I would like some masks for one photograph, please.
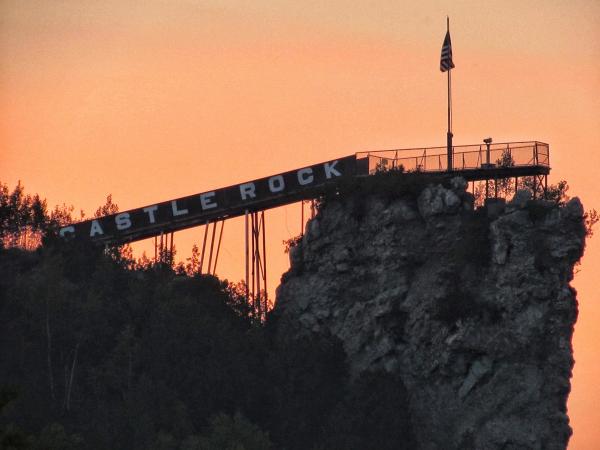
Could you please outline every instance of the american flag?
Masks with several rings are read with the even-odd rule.
[[[452,58],[452,51],[451,40],[449,31],[447,31],[443,44],[441,52],[441,56],[440,69],[443,72],[447,71],[455,67]]]

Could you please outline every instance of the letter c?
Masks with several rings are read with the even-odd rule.
[[[75,233],[75,229],[74,226],[65,226],[67,227],[62,227],[59,232],[60,237],[66,237],[65,235],[68,233],[73,234]]]
[[[314,181],[314,177],[312,174],[313,172],[311,168],[306,168],[298,170],[297,175],[298,181],[300,185],[306,185],[311,183]]]

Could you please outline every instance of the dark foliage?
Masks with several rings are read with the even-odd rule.
[[[265,415],[268,419],[268,428],[272,434],[274,441],[284,443],[286,449],[310,449],[317,442],[324,439],[325,425],[333,409],[342,397],[346,379],[345,355],[339,341],[330,337],[316,336],[310,337],[306,336],[298,339],[290,338],[272,342],[271,349],[266,360],[266,374],[268,381],[268,390],[265,400]]]
[[[257,382],[260,355],[253,351],[256,340],[249,319],[240,315],[232,308],[228,285],[212,277],[179,277],[169,270],[127,270],[116,261],[95,249],[67,246],[56,249],[43,249],[33,253],[12,249],[0,252],[0,352],[0,385],[18,385],[20,393],[6,416],[28,431],[39,432],[56,417],[68,430],[75,430],[99,448],[150,448],[161,430],[167,430],[177,441],[206,425],[211,416],[219,412],[233,413],[238,408],[244,408],[245,390]]]
[[[357,413],[369,417],[369,411],[356,412],[355,408],[370,405],[353,386],[349,385],[344,351],[336,339],[320,336],[275,340],[274,324],[263,325],[254,321],[238,288],[210,276],[178,274],[166,265],[133,268],[108,254],[73,242],[65,245],[44,247],[32,252],[13,248],[0,250],[0,384],[5,387],[0,398],[3,407],[0,419],[0,439],[4,448],[85,449],[125,448],[130,449],[269,449],[311,449],[327,441],[335,430],[353,428]],[[390,384],[371,385],[371,395],[388,398]],[[374,431],[353,431],[358,442],[367,442]],[[329,424],[332,416],[339,415],[334,424]]]
[[[65,242],[56,236],[57,227],[73,221],[73,208],[64,205],[49,212],[40,196],[28,196],[20,183],[12,192],[0,182],[0,396],[0,449],[124,449],[239,450],[347,448],[411,448],[412,442],[406,394],[402,381],[384,374],[369,374],[350,383],[342,343],[330,336],[285,337],[274,319],[265,324],[255,318],[243,287],[198,274],[198,249],[185,264],[174,265],[173,254],[157,263],[145,259],[135,262],[126,246],[103,249],[75,240]],[[397,170],[343,184],[326,195],[323,200],[363,190],[392,198],[416,195],[428,181],[421,173],[399,178]],[[96,216],[119,211],[109,195],[105,205],[97,209]],[[357,217],[363,213],[359,200],[354,206]]]
[[[586,211],[583,216],[586,233],[587,238],[592,238],[594,231],[594,226],[600,221],[600,217],[598,213],[595,209],[591,209],[593,210]]]

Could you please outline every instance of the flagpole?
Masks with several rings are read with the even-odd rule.
[[[452,125],[451,96],[451,67],[447,70],[448,90],[448,119],[447,142],[447,167],[448,171],[453,170],[453,149],[452,140],[453,136],[452,131]],[[447,15],[447,31],[449,34],[449,18]]]

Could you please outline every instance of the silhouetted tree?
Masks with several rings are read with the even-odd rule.
[[[272,439],[278,446],[290,449],[310,449],[323,438],[327,421],[336,405],[343,395],[343,390],[347,380],[347,370],[344,351],[339,340],[332,337],[315,335],[296,338],[280,338],[272,344],[273,346],[267,357],[266,374],[268,378],[267,423]]]

